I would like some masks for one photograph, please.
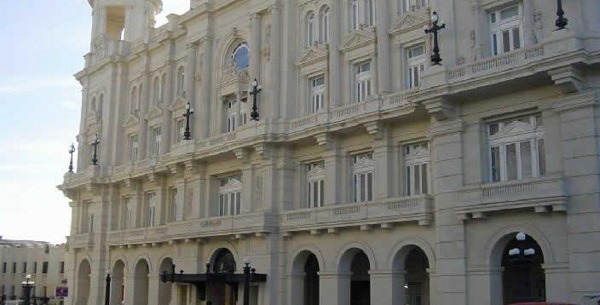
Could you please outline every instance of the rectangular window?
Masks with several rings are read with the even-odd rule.
[[[424,43],[419,45],[415,46],[407,49],[407,87],[410,89],[415,88],[420,86],[420,80],[425,69],[426,62],[425,49]]]
[[[137,134],[133,134],[129,136],[129,142],[130,152],[129,157],[130,161],[137,161],[138,155],[138,136]]]
[[[122,219],[121,220],[121,229],[128,229],[132,228],[132,223],[133,207],[132,200],[130,197],[126,197],[122,199],[121,215]]]
[[[317,162],[306,165],[307,189],[307,204],[309,208],[313,208],[320,207],[324,206],[325,178],[325,171],[323,162]]]
[[[154,127],[156,128],[151,128],[150,133],[150,139],[149,143],[150,143],[149,147],[150,155],[152,156],[156,156],[160,154],[160,148],[161,144],[162,132],[160,127]]]
[[[50,264],[46,261],[44,262],[43,263],[42,268],[42,272],[43,274],[47,274],[48,272],[48,264]]]
[[[403,148],[405,173],[404,174],[405,185],[404,187],[406,196],[418,195],[423,194],[427,194],[429,190],[429,172],[430,154],[428,142],[406,145]]]
[[[376,17],[376,13],[375,0],[366,0],[366,24],[369,26],[373,26],[375,25]]]
[[[373,196],[374,162],[372,153],[364,153],[356,155],[352,156],[353,164],[353,198],[354,202],[358,202],[373,201]]]
[[[238,215],[241,213],[241,197],[242,183],[238,175],[226,178],[220,179],[219,196],[219,216],[223,216]]]
[[[176,221],[177,209],[177,188],[171,188],[169,191],[169,197],[168,214],[168,218],[167,218],[169,222],[173,222]]]
[[[239,103],[233,98],[232,98],[225,102],[226,112],[226,122],[225,131],[227,132],[231,132],[235,131],[238,125],[238,119],[240,107]]]
[[[33,273],[36,274],[37,272],[37,268],[38,270],[37,266],[37,262],[34,262],[33,269]]]
[[[7,264],[8,263],[4,262],[2,264],[2,273],[6,273],[7,271]]]
[[[355,65],[356,74],[355,77],[355,101],[360,102],[364,101],[372,95],[372,81],[373,75],[371,67],[371,61],[367,61]]]
[[[350,15],[351,21],[351,29],[354,30],[358,30],[360,26],[359,23],[360,18],[359,13],[359,1],[357,0],[352,0],[351,5],[351,17]]]
[[[496,182],[525,179],[533,177],[538,177],[545,174],[545,163],[544,130],[540,115],[529,115],[520,117],[489,123],[487,127],[489,146],[490,182]]]
[[[60,274],[64,274],[65,266],[65,262],[63,261],[62,260],[59,264],[59,272]]]
[[[27,273],[27,262],[23,262],[22,267],[22,273]]]
[[[519,49],[523,47],[522,40],[523,31],[522,12],[522,8],[521,4],[506,7],[489,12],[490,19],[491,41],[492,54],[495,55],[508,52]]]
[[[318,76],[309,80],[310,92],[310,101],[311,113],[316,113],[324,108],[325,83],[325,79],[324,76]]]
[[[12,273],[15,274],[17,273],[17,263],[15,262],[13,262],[12,269]]]
[[[146,210],[145,225],[150,227],[155,226],[156,218],[157,201],[157,197],[155,193],[147,193],[146,196]]]

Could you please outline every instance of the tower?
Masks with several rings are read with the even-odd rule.
[[[100,35],[115,40],[122,40],[132,42],[143,40],[147,33],[154,27],[156,14],[160,13],[162,9],[162,0],[88,0],[93,10],[92,41]]]

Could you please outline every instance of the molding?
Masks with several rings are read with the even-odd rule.
[[[583,77],[584,71],[581,69],[571,65],[570,66],[562,67],[557,69],[549,70],[548,73],[551,77],[552,80],[560,89],[565,94],[581,92],[585,89],[585,84],[583,81]]]
[[[436,98],[424,101],[422,103],[429,114],[433,117],[438,121],[442,121],[454,118],[456,111],[454,106],[447,98],[441,97]]]
[[[340,45],[339,50],[343,52],[348,52],[373,43],[376,41],[376,37],[375,32],[373,28],[368,28],[363,30],[356,30],[351,33],[344,38]]]

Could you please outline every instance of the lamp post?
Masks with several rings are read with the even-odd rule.
[[[251,116],[251,120],[258,121],[259,119],[259,114],[257,111],[257,99],[258,93],[260,93],[262,89],[257,80],[258,79],[254,79],[252,82],[252,88],[250,92],[250,94],[253,96],[253,100],[252,111],[250,115]]]
[[[31,280],[31,275],[27,273],[25,281],[22,282],[22,286],[24,291],[24,305],[30,305],[30,292],[35,283],[32,281]]]
[[[69,151],[68,151],[70,155],[70,161],[68,169],[68,171],[72,173],[73,171],[73,154],[75,151],[75,147],[73,143],[72,143],[70,147],[69,146]]]
[[[106,280],[105,293],[105,300],[104,304],[107,305],[111,304],[110,303],[110,298],[111,282],[111,278],[109,270],[106,271],[106,275],[105,282]]]
[[[438,31],[445,28],[445,23],[442,21],[441,23],[439,17],[435,11],[434,11],[431,16],[432,26],[430,29],[425,29],[425,34],[433,33],[434,38],[433,45],[434,43],[433,49],[433,53],[431,56],[431,60],[434,66],[435,65],[439,65],[442,60],[439,54],[438,33]]]
[[[97,156],[97,148],[100,143],[100,141],[98,138],[98,134],[96,133],[95,139],[92,143],[92,144],[94,147],[94,152],[92,158],[92,163],[93,165],[97,165],[98,161]]]
[[[249,300],[250,280],[250,273],[251,269],[249,265],[250,263],[250,259],[245,257],[243,261],[245,265],[243,268],[244,278],[244,290],[243,305],[249,305]]]
[[[184,136],[183,139],[186,140],[191,140],[190,123],[190,116],[193,115],[194,111],[189,102],[188,101],[185,107],[186,111],[183,115],[186,119],[186,127],[183,136]]]
[[[562,0],[557,0],[557,10],[556,14],[558,17],[555,23],[555,25],[559,28],[556,30],[561,30],[565,28],[566,27],[568,23],[568,19],[566,18],[564,18],[564,11],[562,7]]]

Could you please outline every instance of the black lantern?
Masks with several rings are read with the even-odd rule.
[[[69,151],[68,151],[70,155],[70,161],[68,169],[68,171],[72,173],[73,171],[73,154],[75,151],[75,147],[73,143],[72,143],[70,147],[69,146]]]
[[[185,105],[186,111],[183,115],[186,119],[186,127],[183,135],[183,139],[186,140],[191,140],[190,123],[190,118],[192,114],[193,116],[194,111],[189,102]]]
[[[562,6],[562,0],[557,0],[557,10],[556,14],[558,17],[555,23],[555,25],[559,28],[556,30],[561,30],[565,28],[566,27],[568,23],[568,19],[564,17],[564,12]]]
[[[92,143],[93,147],[94,145],[94,150],[92,158],[92,163],[93,165],[97,165],[98,161],[97,156],[97,147],[100,143],[100,141],[98,138],[98,134],[96,133],[95,139]]]
[[[30,294],[31,290],[34,286],[35,282],[31,281],[31,275],[27,273],[25,281],[22,282],[22,284],[24,295],[24,305],[30,305]]]
[[[439,65],[442,60],[439,54],[438,31],[445,28],[445,24],[442,20],[440,23],[440,19],[436,12],[433,12],[431,17],[432,27],[429,29],[425,29],[425,34],[433,33],[433,53],[431,56],[431,60],[434,65]]]
[[[254,79],[252,82],[252,88],[250,92],[250,93],[253,97],[252,111],[250,115],[252,120],[258,121],[259,119],[259,114],[257,111],[257,99],[258,93],[260,93],[262,89],[257,80],[258,79]]]

